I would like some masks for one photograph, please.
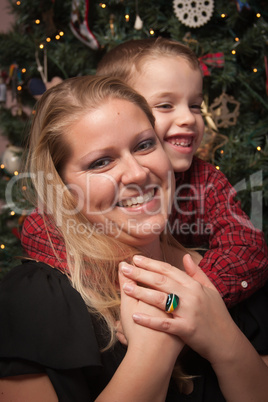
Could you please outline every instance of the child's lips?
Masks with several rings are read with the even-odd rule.
[[[176,147],[179,147],[188,148],[192,146],[194,140],[194,136],[184,135],[176,135],[178,136],[174,136],[166,138],[165,141],[172,145]]]

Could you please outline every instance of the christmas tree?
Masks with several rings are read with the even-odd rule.
[[[46,89],[64,79],[79,75],[94,74],[99,61],[104,53],[125,40],[162,36],[178,40],[192,47],[199,58],[204,74],[204,117],[206,124],[204,140],[198,152],[200,157],[212,163],[225,174],[236,189],[243,208],[257,227],[262,230],[268,239],[268,157],[267,135],[268,119],[268,64],[267,60],[268,40],[268,6],[265,0],[234,1],[208,0],[199,1],[179,0],[170,1],[160,0],[150,1],[112,0],[102,3],[90,0],[68,0],[64,1],[46,0],[23,0],[15,2],[10,0],[10,11],[14,16],[15,23],[9,32],[0,35],[0,104],[0,123],[3,135],[8,138],[10,145],[1,157],[0,184],[1,213],[0,218],[0,275],[18,262],[12,257],[22,255],[19,238],[22,222],[30,208],[23,194],[25,190],[18,179],[21,167],[21,155],[27,148],[27,135],[34,104]]]

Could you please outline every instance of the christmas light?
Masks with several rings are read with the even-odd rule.
[[[232,53],[234,56],[236,54],[236,50],[232,50],[231,54]]]
[[[21,72],[24,73],[26,73],[26,68],[22,68]]]
[[[256,151],[261,151],[261,147],[259,146],[258,145],[256,149],[258,150]]]
[[[46,40],[48,43],[51,41],[51,38],[47,37]]]
[[[154,30],[152,29],[149,30],[150,35],[154,35]]]
[[[129,22],[130,17],[127,13],[125,16],[126,23],[127,22]]]
[[[225,18],[226,16],[226,14],[222,13],[221,16],[221,18]]]
[[[102,3],[98,4],[102,7],[100,8],[104,8],[102,9],[106,8],[106,4],[104,3]]]
[[[235,41],[238,42],[239,40],[238,36],[237,38],[236,36]]]
[[[253,72],[256,73],[258,71],[257,68],[253,68]]]
[[[223,154],[224,154],[224,150],[221,150],[220,153]]]
[[[59,34],[60,36],[64,36],[64,32],[62,31],[60,31]]]
[[[2,243],[0,247],[2,248],[0,249],[2,249],[6,248],[5,247],[4,243],[3,245]]]
[[[21,5],[21,3],[22,2],[18,1],[16,3],[17,6]]]
[[[14,171],[14,175],[16,176],[20,173],[18,171]]]
[[[35,21],[35,22],[37,25],[40,24],[40,20],[38,19],[36,20]]]
[[[39,47],[41,49],[43,49],[44,48],[44,44],[40,44]]]
[[[11,216],[14,216],[15,214],[14,210],[13,212],[12,210],[10,213]]]
[[[56,35],[55,38],[57,40],[59,40],[60,39],[60,35]]]
[[[18,87],[17,85],[17,91],[21,91],[22,89],[23,88],[19,85]]]
[[[6,165],[2,164],[0,165],[1,169],[4,169],[6,167],[4,166]]]
[[[258,12],[256,15],[257,18],[260,18],[261,16],[260,12],[259,14]]]
[[[216,169],[219,170],[220,170],[220,167],[219,166],[215,166]]]

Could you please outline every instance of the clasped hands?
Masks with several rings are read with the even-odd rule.
[[[124,313],[121,317],[123,331],[118,330],[118,339],[124,343],[124,338],[129,342],[127,329],[124,324],[124,318],[127,312],[124,306],[129,297],[154,308],[149,313],[140,308],[137,303],[132,314],[132,321],[141,326],[179,338],[181,345],[186,344],[212,363],[221,359],[227,351],[228,345],[232,345],[236,337],[238,330],[229,313],[218,291],[205,274],[193,261],[188,253],[183,257],[184,271],[161,261],[154,260],[138,255],[133,257],[134,266],[122,261],[119,266],[119,278],[122,301],[121,316],[123,308]],[[179,306],[171,313],[167,314],[165,310],[167,297],[170,292],[179,296]]]

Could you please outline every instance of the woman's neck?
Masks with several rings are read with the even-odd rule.
[[[139,247],[139,251],[146,257],[161,261],[165,261],[165,257],[163,252],[162,245],[160,239],[161,238],[159,238],[150,243],[151,244],[147,244],[141,247]]]

